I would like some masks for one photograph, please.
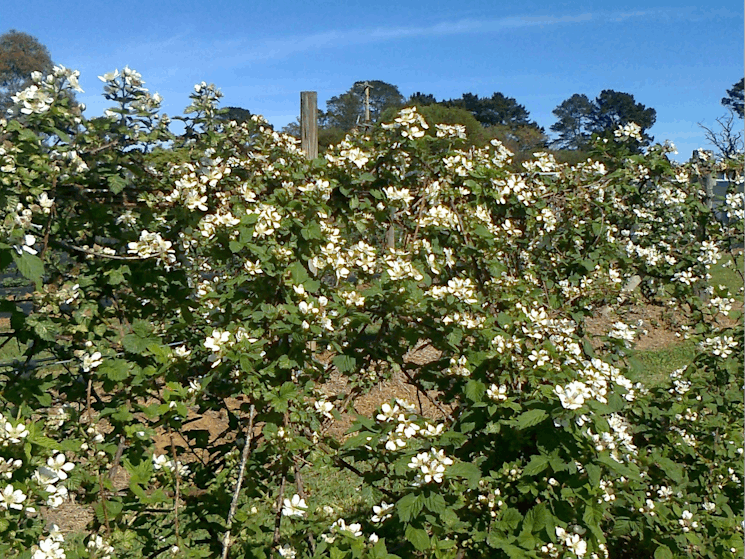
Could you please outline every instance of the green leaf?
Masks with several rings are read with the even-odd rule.
[[[422,500],[417,495],[410,493],[401,498],[396,504],[396,510],[401,521],[406,523],[410,522],[410,520],[421,512],[423,505]]]
[[[127,185],[127,181],[121,177],[116,175],[112,175],[107,178],[107,182],[112,193],[117,194],[121,192]]]
[[[446,502],[443,496],[439,493],[433,492],[424,498],[424,505],[429,511],[439,515],[447,508]]]
[[[583,514],[583,519],[586,526],[599,538],[603,538],[603,533],[600,527],[600,525],[603,519],[603,510],[596,502],[587,506],[586,507]]]
[[[112,381],[124,381],[129,375],[130,366],[127,361],[119,359],[107,360],[106,358],[100,366],[98,371]]]
[[[665,545],[661,545],[657,547],[654,553],[654,559],[673,559],[673,555],[670,549]]]
[[[468,481],[468,485],[473,488],[478,485],[478,482],[481,478],[481,472],[477,465],[467,462],[457,462],[446,468],[446,476],[451,478],[456,477],[464,478]]]
[[[356,358],[346,355],[337,355],[332,360],[334,365],[340,373],[352,372],[356,370]]]
[[[597,466],[593,464],[586,464],[585,467],[588,475],[588,479],[591,487],[598,487],[601,475],[601,469]]]
[[[532,508],[526,513],[523,524],[524,529],[530,529],[533,533],[537,533],[545,527],[548,514],[545,503],[540,503]]]
[[[131,353],[139,354],[143,354],[147,349],[147,347],[150,341],[149,339],[140,337],[134,334],[127,334],[122,340],[122,344],[125,350]]]
[[[37,256],[24,251],[20,256],[15,252],[12,253],[13,259],[19,271],[23,276],[32,281],[39,287],[41,283],[44,271],[43,261]]]
[[[532,409],[522,414],[516,418],[516,427],[521,430],[531,427],[540,423],[548,417],[547,411],[540,409]]]
[[[473,402],[479,402],[483,399],[483,395],[486,393],[486,388],[485,384],[475,379],[470,379],[464,388],[464,393],[467,398]]]
[[[406,538],[417,550],[422,551],[426,550],[430,548],[430,540],[426,531],[422,529],[414,527],[410,525],[406,527],[405,534]]]
[[[524,475],[532,476],[537,474],[541,472],[547,468],[549,462],[547,457],[543,455],[533,455],[530,461],[523,470]]]

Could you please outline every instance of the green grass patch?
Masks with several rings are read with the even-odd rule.
[[[743,252],[739,251],[734,258],[730,255],[726,255],[716,264],[712,266],[710,272],[712,276],[710,284],[716,288],[721,285],[725,286],[728,289],[732,296],[741,301],[743,300],[743,294],[741,290],[743,287],[743,279],[738,270],[743,270]]]
[[[681,343],[653,350],[638,351],[630,360],[631,370],[635,381],[641,382],[648,386],[655,386],[664,383],[672,371],[683,368],[693,362],[697,352],[695,344],[691,341],[685,341]]]

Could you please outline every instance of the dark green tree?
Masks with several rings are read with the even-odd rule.
[[[421,107],[436,104],[438,103],[436,99],[433,95],[429,94],[425,94],[421,92],[416,92],[411,95],[407,101],[407,105],[413,105]]]
[[[720,100],[722,104],[730,108],[742,119],[745,117],[745,92],[744,94],[745,86],[745,77],[735,84],[731,88],[727,90],[727,96]]]
[[[239,123],[243,123],[251,119],[252,114],[249,110],[239,107],[230,107],[226,107],[220,110],[217,118],[220,120],[231,121],[235,121]]]
[[[656,122],[656,111],[652,108],[647,108],[642,104],[636,102],[632,94],[610,90],[603,90],[595,100],[592,115],[592,130],[600,135],[612,134],[617,128],[633,122],[640,126],[642,135],[648,144],[653,138],[645,133]]]
[[[496,91],[491,97],[480,98],[477,94],[465,93],[459,98],[442,102],[448,106],[459,107],[469,111],[484,126],[495,126],[500,125],[515,128],[526,126],[538,127],[537,123],[530,120],[528,110],[522,105],[518,104],[514,98],[508,97]]]
[[[11,97],[31,84],[31,73],[37,71],[47,74],[51,72],[53,65],[48,49],[34,37],[28,34],[14,30],[11,30],[0,36],[0,114],[4,114],[7,109],[13,105]]]
[[[597,134],[602,137],[611,137],[617,128],[633,122],[640,126],[643,140],[636,148],[649,144],[653,138],[647,134],[647,130],[652,127],[656,120],[656,111],[637,102],[632,94],[610,90],[604,90],[591,103],[585,95],[576,94],[563,102],[553,112],[560,120],[551,126],[551,130],[559,135],[559,143],[569,149],[585,149],[592,134]]]
[[[549,128],[559,136],[553,143],[560,149],[580,149],[587,144],[591,136],[593,104],[585,94],[574,94],[555,108],[552,112],[559,120]]]
[[[370,119],[372,123],[377,122],[383,110],[389,107],[402,107],[405,100],[396,86],[379,80],[371,80],[367,82],[358,81],[346,92],[338,96],[333,97],[326,102],[326,110],[322,115],[320,122],[321,128],[337,128],[347,131],[365,122],[365,109],[364,105],[365,95],[365,82],[370,85]]]

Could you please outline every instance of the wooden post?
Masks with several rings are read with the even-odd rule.
[[[318,139],[317,116],[317,92],[313,91],[302,91],[301,96],[300,127],[301,127],[301,148],[305,153],[307,159],[315,159],[318,155]]]

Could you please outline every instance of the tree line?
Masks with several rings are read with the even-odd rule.
[[[380,80],[356,81],[346,92],[330,98],[326,103],[326,109],[318,111],[320,148],[339,143],[350,131],[368,128],[392,117],[398,109],[415,105],[429,124],[459,124],[465,126],[470,142],[483,145],[492,139],[498,139],[517,154],[529,154],[538,149],[554,149],[567,161],[583,159],[594,135],[607,138],[619,127],[633,122],[640,126],[640,138],[635,147],[639,152],[654,139],[648,132],[656,120],[656,110],[637,101],[632,94],[605,88],[593,99],[582,93],[577,93],[562,102],[552,111],[557,120],[549,127],[552,137],[530,117],[529,111],[515,99],[499,92],[483,97],[468,91],[457,98],[437,100],[434,95],[417,91],[406,98],[395,85]],[[5,115],[13,103],[12,97],[31,83],[31,72],[49,73],[53,65],[49,50],[33,36],[13,29],[0,36],[0,114]],[[708,140],[722,157],[742,149],[742,135],[733,124],[735,117],[743,118],[743,93],[745,78],[732,85],[721,102],[730,113],[716,120],[720,128],[711,128],[700,124]],[[242,121],[251,117],[251,111],[240,107],[227,107],[221,116],[225,119]],[[299,120],[285,127],[282,131],[300,137]]]

